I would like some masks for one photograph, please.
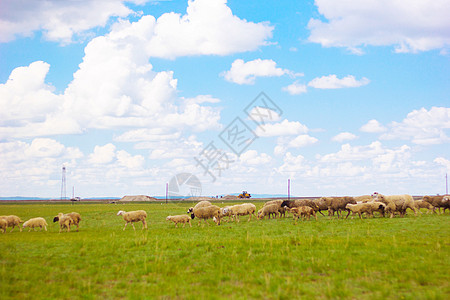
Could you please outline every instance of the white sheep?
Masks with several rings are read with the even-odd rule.
[[[0,228],[3,234],[4,233],[6,232],[6,230],[8,224],[6,220],[2,218],[0,218]]]
[[[166,220],[169,221],[171,221],[175,223],[175,227],[177,227],[178,223],[183,223],[183,228],[185,227],[186,223],[189,223],[189,226],[192,227],[191,223],[190,221],[191,217],[187,215],[177,215],[173,216],[167,216]]]
[[[263,219],[268,215],[270,220],[270,216],[273,215],[275,219],[279,214],[279,206],[276,204],[271,204],[269,205],[264,206],[258,211],[257,216],[258,219]]]
[[[231,212],[231,214],[236,221],[239,222],[239,220],[238,216],[250,215],[249,216],[248,222],[249,221],[252,219],[252,215],[255,215],[256,210],[256,206],[254,204],[250,203],[244,203],[242,204],[234,205],[230,208]]]
[[[146,221],[147,213],[143,210],[133,211],[127,212],[120,210],[117,214],[117,216],[122,215],[123,218],[126,223],[123,229],[124,231],[129,222],[132,226],[135,231],[135,229],[134,224],[132,223],[142,221],[143,225],[143,229],[147,229],[147,225]]]
[[[391,219],[397,211],[402,218],[406,213],[406,209],[409,208],[414,211],[416,217],[417,213],[413,198],[411,195],[403,194],[405,195],[392,195],[386,196],[376,192],[372,195],[375,201],[383,202],[386,206],[386,210],[390,212]]]
[[[23,224],[23,228],[29,227],[29,231],[30,233],[31,229],[35,230],[36,227],[39,227],[41,231],[43,227],[45,231],[47,231],[47,227],[48,225],[45,219],[41,217],[36,217],[38,218],[33,218],[28,220]]]
[[[209,219],[213,219],[216,224],[220,226],[220,216],[221,212],[220,211],[220,207],[219,207],[215,205],[209,205],[211,206],[199,207],[194,209],[191,215],[192,220],[196,217],[200,220],[199,221],[198,225],[200,225],[202,219],[207,224],[206,220]]]
[[[8,215],[10,216],[0,216],[0,219],[4,219],[5,220],[7,224],[6,227],[12,227],[11,233],[14,229],[16,225],[19,229],[21,233],[22,229],[22,226],[21,228],[20,223],[24,223],[23,222],[18,216],[12,215]]]
[[[352,213],[352,217],[357,213],[359,216],[361,220],[362,218],[362,214],[365,213],[367,214],[371,217],[373,217],[373,212],[377,211],[380,212],[384,217],[384,211],[385,213],[386,206],[384,203],[380,202],[373,201],[373,202],[360,203],[354,204],[347,204],[345,209],[349,209]]]
[[[231,207],[233,206],[228,206],[221,208],[221,215],[220,213],[221,219],[227,216],[229,217],[227,221],[228,223],[231,219],[232,221],[232,214]]]
[[[207,207],[205,206],[210,206],[213,204],[209,201],[205,200],[198,202],[195,206],[188,209],[187,213],[193,213],[196,208]]]
[[[77,227],[77,231],[79,231],[79,223],[81,220],[81,216],[79,213],[75,212],[71,212],[71,213],[64,214],[62,213],[58,213],[58,215],[54,217],[53,222],[55,222],[59,221],[59,218],[63,217],[61,216],[66,216],[72,219],[71,225],[76,225]]]
[[[62,215],[57,217],[57,221],[59,222],[60,227],[59,234],[65,228],[67,228],[67,232],[70,232],[70,226],[73,225],[73,220],[70,216],[64,215]],[[55,218],[54,221],[55,223]]]

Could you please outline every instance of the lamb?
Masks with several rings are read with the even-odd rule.
[[[435,212],[435,207],[431,204],[430,203],[423,200],[418,200],[414,201],[415,206],[420,213],[422,214],[423,213],[419,210],[422,208],[424,208],[428,210],[427,213],[427,215],[430,211]]]
[[[414,211],[416,217],[417,213],[414,201],[411,195],[394,195],[386,196],[375,192],[373,195],[375,200],[386,204],[386,211],[390,211],[390,218],[393,218],[395,212],[398,212],[402,218],[406,213],[406,209],[409,208]]]
[[[257,216],[258,219],[264,219],[266,215],[267,216],[270,218],[271,214],[272,216],[273,214],[275,219],[278,216],[279,212],[279,208],[277,204],[272,204],[270,205],[264,206],[258,211]]]
[[[23,228],[29,227],[29,231],[30,233],[31,229],[35,230],[36,227],[39,227],[41,231],[43,227],[47,232],[47,227],[48,225],[45,219],[41,217],[36,217],[38,218],[34,218],[30,219],[23,224]]]
[[[0,216],[0,219],[4,219],[5,220],[7,225],[5,226],[8,227],[12,227],[12,230],[9,232],[12,232],[16,225],[19,229],[21,233],[22,232],[22,228],[19,224],[24,222],[17,216],[13,215],[8,215],[10,216]],[[6,227],[5,229],[6,232]]]
[[[67,216],[71,218],[72,220],[71,226],[72,224],[77,226],[77,231],[79,231],[79,223],[81,220],[81,216],[79,213],[75,212],[71,212],[71,213],[64,214],[62,213],[58,213],[58,215],[54,217],[53,222],[57,222],[62,216]]]
[[[283,200],[273,200],[265,202],[263,206],[271,205],[273,204],[278,205],[279,208],[278,211],[280,214],[280,218],[281,216],[285,217],[286,211],[286,210],[282,205],[282,203],[285,201]]]
[[[303,206],[308,206],[312,208],[317,212],[321,213],[322,215],[324,214],[320,211],[323,210],[327,210],[328,208],[327,206],[322,205],[322,207],[320,207],[318,202],[310,199],[302,199],[298,200],[286,200],[282,202],[281,206],[284,207],[291,208]]]
[[[254,204],[250,203],[244,203],[242,204],[234,205],[230,208],[233,218],[239,222],[239,220],[238,216],[242,216],[249,215],[249,217],[248,221],[250,221],[252,219],[252,215],[255,215],[256,210],[256,206]]]
[[[74,223],[72,218],[70,216],[64,215],[62,215],[54,218],[54,223],[56,218],[59,223],[60,227],[59,234],[65,228],[67,228],[67,232],[70,232],[70,226]]]
[[[177,215],[173,216],[167,216],[166,220],[169,221],[171,221],[175,223],[175,227],[177,227],[178,223],[183,223],[183,228],[185,227],[186,223],[189,223],[190,227],[192,227],[190,220],[191,219],[190,216],[186,215]]]
[[[6,232],[6,230],[8,224],[6,220],[2,218],[0,218],[0,228],[3,234],[4,233]]]
[[[328,208],[330,218],[334,213],[336,211],[339,219],[340,216],[339,212],[342,210],[346,210],[348,212],[346,217],[347,219],[351,211],[346,208],[347,203],[348,204],[356,204],[356,202],[353,197],[323,197],[319,199],[318,204],[320,206],[325,206],[325,204]]]
[[[189,208],[187,212],[188,214],[193,213],[196,208],[204,207],[209,206],[213,205],[212,204],[210,201],[204,200],[205,201],[201,201],[197,203],[194,207]]]
[[[147,224],[146,222],[147,214],[144,210],[140,210],[127,212],[120,210],[117,214],[117,216],[122,215],[123,218],[126,223],[123,229],[124,231],[129,222],[132,226],[135,231],[134,222],[138,222],[142,221],[143,227],[142,229],[147,229]]]
[[[220,226],[220,216],[221,212],[220,211],[220,207],[219,207],[215,205],[209,205],[211,206],[198,207],[193,209],[193,211],[191,215],[192,220],[196,217],[200,220],[199,221],[198,225],[200,225],[202,219],[207,224],[206,220],[209,219],[213,219],[216,224]]]
[[[296,222],[301,216],[302,220],[306,220],[307,217],[309,221],[311,215],[313,215],[316,219],[317,221],[317,215],[315,211],[312,207],[306,206],[301,206],[290,208],[289,209],[286,205],[285,207],[289,210],[289,212],[293,214],[293,218]]]
[[[346,208],[352,212],[352,216],[354,216],[357,212],[359,216],[361,220],[362,219],[362,215],[363,213],[367,213],[370,217],[373,217],[373,212],[375,211],[379,211],[384,217],[384,212],[386,208],[385,204],[381,202],[368,202],[366,203],[348,204],[347,203]]]

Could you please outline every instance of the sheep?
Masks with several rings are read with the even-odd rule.
[[[198,207],[193,209],[193,211],[191,215],[192,220],[196,217],[200,220],[199,221],[198,225],[200,225],[202,219],[207,224],[206,220],[209,219],[213,219],[216,224],[220,226],[220,216],[221,212],[220,211],[220,207],[219,207],[215,205],[209,205],[211,206]]]
[[[327,206],[322,205],[322,207],[320,207],[318,201],[314,201],[310,199],[302,199],[298,200],[286,200],[282,202],[281,206],[284,207],[291,208],[303,206],[308,206],[312,208],[317,212],[321,213],[322,215],[324,214],[320,211],[323,210],[327,210],[328,208]]]
[[[186,223],[189,223],[190,227],[192,227],[190,220],[191,219],[190,216],[186,215],[177,215],[173,216],[167,216],[166,219],[167,221],[171,221],[175,223],[175,227],[177,227],[178,223],[183,223],[183,228],[185,227]]]
[[[330,218],[336,211],[339,219],[340,215],[339,213],[341,210],[345,210],[348,212],[346,217],[347,219],[350,213],[350,212],[346,207],[347,204],[356,204],[356,202],[353,197],[321,197],[318,202],[319,207],[320,206],[325,206],[325,204],[328,208]]]
[[[352,218],[357,212],[361,220],[362,219],[362,215],[363,213],[367,213],[370,217],[373,217],[373,212],[375,211],[379,211],[384,217],[384,212],[386,208],[385,204],[381,202],[377,202],[373,201],[375,202],[371,202],[352,204],[347,204],[346,207],[348,210],[352,212]]]
[[[290,208],[289,209],[286,205],[285,207],[289,210],[289,212],[293,214],[293,218],[296,222],[301,216],[302,220],[306,220],[307,217],[309,221],[311,215],[313,215],[316,219],[317,221],[317,215],[315,211],[312,207],[306,206],[301,206]]]
[[[70,216],[64,215],[60,215],[62,216],[55,217],[54,222],[55,222],[56,217],[58,222],[60,226],[59,233],[65,228],[67,228],[67,232],[70,232],[70,226],[74,224],[73,220]]]
[[[220,215],[221,219],[227,216],[229,217],[227,221],[228,223],[231,219],[232,221],[232,214],[231,207],[233,206],[228,206],[221,208],[221,213]],[[225,220],[224,218],[223,220]]]
[[[124,231],[129,222],[132,226],[135,231],[135,229],[134,222],[138,222],[142,221],[143,225],[143,229],[147,229],[147,224],[146,222],[147,214],[144,210],[140,210],[127,212],[120,210],[117,214],[117,216],[122,215],[124,221],[126,222],[124,227],[123,229]]]
[[[19,229],[21,233],[22,232],[22,228],[19,224],[24,222],[17,216],[13,215],[8,215],[10,216],[0,216],[0,219],[4,219],[5,220],[7,224],[6,227],[11,227],[13,227],[12,228],[10,232],[12,232],[14,229],[16,225]],[[6,230],[6,228],[5,227],[5,232]]]
[[[29,231],[30,233],[31,229],[35,230],[36,227],[39,227],[41,231],[43,227],[47,232],[47,227],[48,225],[45,219],[41,217],[36,217],[38,218],[34,218],[30,219],[23,224],[23,228],[29,227]]]
[[[388,196],[377,193],[374,193],[374,199],[385,204],[386,204],[386,211],[390,212],[390,218],[393,218],[394,213],[398,212],[402,218],[406,213],[406,209],[409,208],[414,211],[416,217],[417,213],[414,201],[411,195],[403,194],[405,195],[392,195]]]
[[[282,205],[282,203],[285,201],[283,200],[273,200],[265,202],[263,206],[271,205],[273,204],[278,205],[279,209],[278,210],[280,214],[280,218],[281,216],[285,217],[286,211],[286,210]]]
[[[0,218],[0,228],[2,232],[2,233],[6,233],[6,229],[8,224],[6,220],[2,218]]]
[[[441,207],[442,207],[446,207],[445,206],[445,203],[443,201],[444,197],[448,197],[443,195],[442,195],[439,195],[435,196],[423,196],[422,200],[431,204],[435,208],[434,211],[435,213],[437,207],[440,214],[441,212]],[[444,212],[445,210],[445,208],[444,208]]]
[[[431,204],[430,203],[423,200],[417,200],[415,201],[414,202],[415,206],[419,212],[420,213],[422,214],[423,213],[419,210],[422,208],[424,208],[428,210],[427,213],[427,215],[430,211],[435,212],[435,207]]]
[[[254,204],[250,203],[244,203],[242,204],[234,205],[230,208],[232,216],[233,216],[234,220],[238,220],[236,221],[239,222],[239,220],[238,216],[242,216],[249,215],[249,217],[248,221],[250,221],[252,219],[252,215],[255,215],[256,210],[256,206]]]
[[[274,215],[274,219],[275,218],[278,216],[279,212],[279,208],[277,204],[273,204],[265,206],[264,206],[258,211],[257,216],[258,219],[263,219],[266,217],[264,216],[269,216],[269,220],[271,215]]]
[[[209,206],[213,205],[212,204],[210,201],[204,200],[205,201],[201,201],[197,203],[194,207],[189,208],[187,212],[188,214],[193,213],[196,208],[204,207]]]
[[[363,196],[358,196],[354,197],[354,200],[358,203],[363,202],[361,203],[373,202],[374,200],[372,196],[373,195],[361,195]]]
[[[64,214],[62,213],[58,213],[58,215],[54,217],[53,222],[57,222],[61,216],[67,216],[71,218],[72,220],[71,226],[72,225],[76,225],[77,227],[77,231],[79,231],[79,223],[81,220],[81,216],[79,213],[75,212],[71,212],[71,213]]]
[[[450,196],[446,196],[448,195],[444,196],[442,201],[443,207],[442,205],[443,209],[443,213],[445,213],[445,210],[448,209],[450,210]]]

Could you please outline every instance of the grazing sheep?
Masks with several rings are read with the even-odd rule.
[[[285,201],[283,200],[273,200],[265,202],[263,206],[273,205],[274,204],[278,206],[279,208],[278,212],[280,213],[280,218],[281,216],[285,217],[286,211],[286,210],[282,205],[282,203]]]
[[[376,192],[373,195],[375,200],[386,204],[386,211],[390,212],[390,218],[394,217],[394,213],[398,212],[402,218],[406,213],[406,209],[409,208],[414,211],[414,212],[417,217],[417,213],[414,201],[411,195],[403,194],[405,195],[392,195],[388,196],[380,194]]]
[[[117,216],[122,215],[123,218],[126,223],[123,229],[124,231],[129,222],[132,226],[135,231],[134,222],[138,222],[142,221],[143,225],[143,229],[147,229],[147,224],[146,222],[147,214],[144,210],[140,210],[127,212],[120,210],[117,214]]]
[[[250,221],[252,219],[252,215],[255,215],[256,210],[256,206],[254,204],[250,203],[244,203],[242,204],[234,205],[230,208],[233,218],[239,222],[239,220],[238,216],[242,216],[249,215],[249,217],[248,221]]]
[[[59,234],[65,228],[67,228],[67,232],[70,232],[70,226],[73,225],[73,219],[70,217],[66,215],[62,215],[62,216],[55,217],[59,223],[60,227]],[[55,223],[55,218],[54,221]]]
[[[213,204],[209,201],[206,200],[198,202],[195,206],[188,209],[187,213],[190,214],[188,213],[193,213],[196,208],[207,207],[205,206],[210,206]]]
[[[414,202],[416,209],[417,207],[418,212],[422,214],[423,213],[419,210],[422,208],[424,208],[428,210],[427,213],[427,215],[430,211],[435,212],[435,207],[431,204],[430,203],[423,200],[417,200],[415,201]]]
[[[62,216],[67,216],[71,218],[72,220],[71,226],[72,225],[76,225],[77,227],[77,231],[79,231],[79,223],[81,220],[81,216],[80,214],[75,212],[71,212],[71,213],[64,214],[62,213],[58,213],[58,215],[54,217],[53,222],[57,222]]]
[[[318,205],[321,206],[325,206],[325,204],[328,208],[329,214],[330,217],[334,215],[334,212],[337,212],[338,218],[340,217],[339,211],[344,210],[348,212],[346,217],[347,219],[350,213],[350,210],[346,208],[347,203],[348,204],[356,204],[356,202],[353,197],[323,197],[318,200]]]
[[[228,222],[232,220],[232,214],[231,207],[233,206],[228,206],[221,208],[221,212],[220,217],[225,221],[224,217],[228,216],[228,220],[225,220]]]
[[[21,233],[22,229],[22,226],[21,228],[20,223],[24,223],[23,222],[18,216],[12,215],[8,215],[10,216],[0,216],[0,219],[4,219],[6,221],[7,225],[6,227],[12,227],[12,230],[9,232],[12,232],[16,225],[19,229]]]
[[[286,205],[285,207],[289,210],[289,212],[293,214],[293,218],[296,222],[301,216],[302,220],[306,220],[306,217],[309,221],[311,215],[313,215],[316,219],[317,221],[317,215],[315,211],[312,207],[306,206],[301,206],[290,208],[289,209]]]
[[[190,216],[186,215],[177,215],[173,216],[167,216],[166,220],[169,221],[171,221],[175,223],[175,227],[177,227],[178,223],[183,223],[183,228],[185,227],[186,223],[189,223],[190,227],[192,227],[190,220],[191,219]]]
[[[278,216],[279,212],[279,208],[277,204],[272,204],[270,205],[264,206],[258,211],[257,216],[258,219],[264,219],[266,215],[267,216],[270,218],[271,215],[273,215],[275,219]]]
[[[307,206],[312,208],[317,212],[321,213],[322,215],[324,214],[320,211],[323,210],[327,210],[328,208],[327,206],[322,205],[322,207],[319,206],[319,202],[309,199],[302,199],[298,200],[286,200],[282,202],[281,206],[284,207],[291,208],[303,206]]]
[[[444,212],[445,210],[445,206],[446,206],[443,200],[445,199],[443,198],[448,196],[440,195],[436,195],[438,196],[423,196],[422,200],[431,204],[435,208],[434,211],[435,213],[436,211],[436,207],[438,210],[440,214],[441,212],[441,207],[444,207]]]
[[[209,225],[206,221],[208,219],[213,219],[216,224],[220,226],[220,216],[221,212],[220,211],[220,207],[219,207],[215,205],[209,205],[211,206],[198,207],[194,209],[193,210],[193,214],[192,212],[191,217],[193,220],[196,216],[199,220],[198,226],[199,225],[200,225],[202,219],[203,221]]]
[[[31,231],[31,229],[35,230],[36,227],[39,227],[41,231],[43,227],[47,232],[47,227],[48,225],[45,219],[41,217],[36,217],[38,218],[34,218],[30,219],[23,224],[23,228],[29,227],[29,231]]]
[[[352,213],[352,218],[357,212],[361,220],[362,218],[362,214],[365,213],[369,215],[371,217],[373,217],[373,212],[377,211],[381,213],[384,217],[384,212],[386,208],[385,204],[381,202],[365,202],[367,203],[348,204],[347,203],[346,208],[350,210]]]
[[[0,228],[2,232],[2,233],[6,233],[6,229],[8,224],[6,220],[2,218],[0,218]]]

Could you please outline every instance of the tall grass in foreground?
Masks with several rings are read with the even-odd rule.
[[[189,204],[128,204],[124,205],[90,204],[65,205],[59,204],[31,204],[13,205],[0,205],[0,215],[15,214],[26,220],[31,217],[42,216],[49,222],[49,232],[19,232],[16,228],[12,233],[0,234],[0,283],[1,299],[22,298],[44,299],[153,298],[323,298],[366,298],[449,299],[450,242],[449,215],[423,215],[418,217],[359,219],[330,219],[323,217],[316,220],[300,222],[295,227],[291,218],[248,222],[243,216],[240,223],[224,223],[218,226],[198,226],[195,219],[192,228],[174,228],[173,224],[165,221],[167,215],[185,213]],[[124,223],[116,214],[119,209],[127,210],[144,209],[148,212],[149,229],[143,231],[140,224],[136,225],[136,232],[130,227],[122,231]],[[82,216],[79,232],[58,233],[58,225],[51,222],[56,213],[78,211]]]

